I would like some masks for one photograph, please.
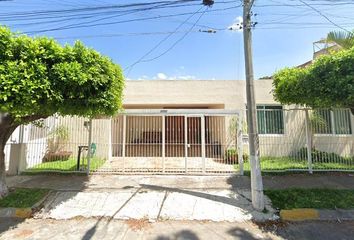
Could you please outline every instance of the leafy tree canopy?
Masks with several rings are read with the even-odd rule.
[[[72,46],[62,46],[52,39],[45,37],[32,38],[25,35],[17,34],[4,27],[0,27],[0,112],[16,119],[17,124],[57,113],[63,115],[75,115],[93,117],[99,115],[111,115],[118,111],[121,106],[122,92],[124,84],[124,79],[120,67],[112,62],[109,58],[103,56],[95,50],[85,47],[81,42],[77,42]]]
[[[333,31],[328,33],[326,40],[329,42],[335,43],[341,47],[345,49],[349,49],[353,47],[354,47],[354,29],[352,32],[340,31]]]
[[[350,108],[352,113],[354,114],[354,47],[347,50],[340,51],[334,54],[322,56],[315,60],[309,67],[303,68],[286,68],[277,72],[273,77],[274,95],[275,99],[284,104],[297,104],[304,105],[315,108],[326,108],[337,107]]]
[[[47,117],[56,113],[63,115],[76,115],[90,117],[94,117],[98,115],[112,115],[118,111],[121,106],[124,80],[120,67],[112,62],[109,58],[103,56],[94,50],[86,47],[78,41],[72,46],[62,46],[52,39],[41,37],[32,38],[25,35],[17,34],[4,27],[0,27],[0,198],[6,195],[8,191],[5,178],[4,147],[12,132],[21,124]]]

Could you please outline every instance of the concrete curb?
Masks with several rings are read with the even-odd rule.
[[[296,221],[317,220],[329,221],[333,220],[337,221],[340,220],[344,221],[345,220],[354,220],[354,210],[348,210],[338,209],[334,210],[320,209],[315,209],[306,208],[302,209],[282,210],[280,212],[280,218],[285,221]]]
[[[282,220],[289,221],[299,221],[312,220],[316,220],[319,218],[319,214],[317,210],[315,209],[294,209],[292,210],[281,210],[280,213],[280,217]]]
[[[7,208],[0,208],[0,218],[12,217],[13,218],[29,218],[42,207],[44,202],[52,191],[49,191],[44,197],[30,208],[15,208],[11,207]]]

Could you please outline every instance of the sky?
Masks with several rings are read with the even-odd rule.
[[[124,75],[127,79],[138,80],[170,79],[187,80],[195,79],[210,80],[245,80],[244,72],[243,33],[238,27],[242,20],[242,6],[240,0],[216,0],[212,7],[202,6],[202,0],[154,0],[150,1],[138,0],[102,0],[98,1],[88,0],[75,1],[63,0],[0,0],[0,24],[8,26],[14,31],[18,31],[33,36],[49,36],[57,40],[62,44],[72,44],[78,40],[106,55],[122,67]],[[252,31],[252,40],[255,78],[270,76],[276,71],[286,67],[297,66],[312,59],[313,51],[313,43],[325,37],[329,31],[354,29],[354,0],[256,0],[252,12],[255,25]]]

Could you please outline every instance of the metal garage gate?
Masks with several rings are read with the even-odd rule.
[[[127,110],[111,120],[110,156],[104,164],[98,168],[90,171],[101,173],[105,172],[109,173],[154,174],[226,174],[239,172],[243,165],[242,152],[242,132],[240,121],[240,113],[236,111],[214,110],[189,110]]]

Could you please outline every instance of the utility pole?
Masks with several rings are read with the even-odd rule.
[[[252,200],[252,204],[255,209],[260,211],[264,210],[264,202],[263,187],[261,171],[260,165],[259,148],[259,141],[257,128],[256,113],[256,109],[254,89],[253,63],[252,56],[252,38],[251,29],[253,25],[251,21],[251,10],[254,0],[244,0],[243,9],[243,27],[244,45],[245,63],[246,83],[247,105],[248,126],[249,148],[250,159],[251,175],[251,184]]]

